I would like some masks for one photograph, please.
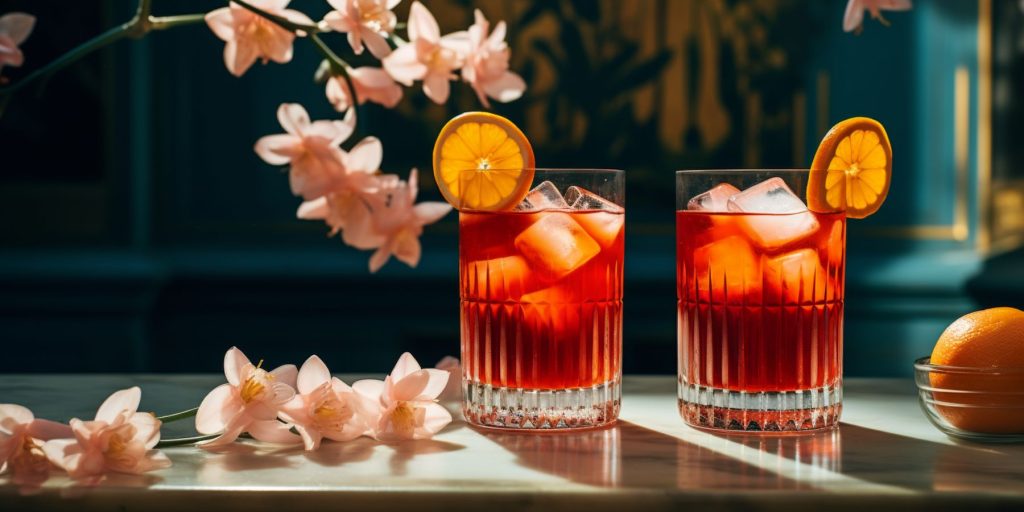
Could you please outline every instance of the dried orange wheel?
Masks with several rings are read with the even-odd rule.
[[[444,198],[457,209],[485,211],[509,210],[521,202],[528,192],[533,180],[534,157],[531,145],[523,133],[509,119],[486,112],[467,112],[453,118],[442,129],[435,143],[433,154],[434,177]]]
[[[890,186],[892,163],[892,152],[890,142],[883,126],[876,120],[864,117],[857,117],[844,120],[835,125],[824,137],[815,154],[810,171],[807,190],[808,208],[813,211],[823,212],[846,211],[847,218],[864,218],[876,212],[885,200]]]

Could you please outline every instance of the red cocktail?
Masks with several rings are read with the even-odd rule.
[[[846,216],[842,213],[810,213],[792,190],[801,190],[808,171],[679,172],[677,189],[684,203],[677,212],[677,271],[680,411],[686,421],[696,426],[744,430],[806,430],[832,426],[838,421],[841,400],[843,303]]]
[[[516,210],[491,212],[460,211],[460,282],[464,407],[468,420],[482,425],[515,428],[557,428],[595,426],[613,421],[618,414],[621,351],[622,283],[624,237],[624,209],[611,199],[621,202],[621,171],[538,171],[536,181],[542,181]],[[601,196],[583,186],[602,189]]]

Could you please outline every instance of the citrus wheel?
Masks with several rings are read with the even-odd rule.
[[[876,120],[864,117],[855,117],[838,122],[824,137],[815,154],[810,171],[807,190],[808,209],[818,212],[845,211],[848,218],[864,218],[876,212],[885,200],[889,190],[892,165],[892,152],[890,142],[883,126]]]
[[[485,112],[467,112],[453,118],[441,130],[435,143],[433,154],[434,175],[441,193],[449,203],[459,210],[496,211],[510,209],[521,202],[528,192],[533,180],[535,162],[532,148],[527,138],[512,122],[503,117]]]

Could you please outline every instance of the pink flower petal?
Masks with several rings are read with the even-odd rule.
[[[133,439],[141,442],[146,449],[151,449],[160,441],[160,430],[162,423],[154,415],[147,413],[136,413],[131,416],[129,421],[135,429],[135,435]]]
[[[290,134],[299,136],[303,135],[305,129],[311,125],[310,118],[306,110],[301,104],[293,103],[282,103],[277,110],[277,118],[282,127]]]
[[[352,385],[353,390],[365,397],[373,401],[379,401],[385,389],[385,385],[384,381],[372,379],[367,379],[354,382]]]
[[[276,420],[268,421],[257,421],[248,426],[248,432],[252,437],[260,441],[272,443],[285,444],[298,444],[302,442],[301,437],[290,432],[291,425],[280,422]]]
[[[5,32],[11,39],[15,45],[20,45],[25,41],[32,31],[36,20],[35,16],[20,12],[13,12],[0,17],[0,32]]]
[[[256,61],[259,55],[258,49],[254,43],[246,40],[240,41],[233,39],[225,45],[224,57],[226,67],[232,75],[238,77],[243,75]]]
[[[411,5],[409,17],[407,23],[408,34],[411,40],[415,40],[422,39],[433,42],[438,42],[440,39],[440,30],[436,20],[429,10],[419,2],[417,1]]]
[[[382,59],[388,56],[392,51],[390,46],[383,36],[370,30],[367,30],[362,33],[362,41],[376,59]]]
[[[394,256],[400,261],[414,268],[417,266],[421,256],[421,245],[416,234],[412,233],[408,230],[404,230],[400,236],[396,237],[394,252]]]
[[[222,384],[208,393],[201,403],[196,414],[195,427],[199,433],[208,435],[223,431],[232,418],[238,415],[241,410],[241,402],[237,399],[234,386],[228,384]]]
[[[429,403],[424,406],[425,414],[422,430],[427,434],[431,436],[439,432],[452,421],[452,416],[444,407],[436,403]]]
[[[407,86],[411,86],[415,80],[423,78],[428,73],[428,67],[419,61],[417,55],[417,50],[415,44],[406,44],[396,49],[386,58],[382,62],[383,68],[394,80]]]
[[[409,374],[402,378],[393,380],[394,384],[390,392],[390,399],[397,401],[411,401],[419,399],[423,394],[430,381],[431,377],[427,371],[423,370],[418,370]]]
[[[284,384],[292,388],[295,388],[297,380],[298,370],[294,364],[287,364],[278,367],[269,373],[273,376],[276,382]]]
[[[224,363],[224,371],[227,382],[233,386],[239,386],[245,376],[243,370],[247,366],[251,365],[250,361],[240,350],[235,347],[231,347],[225,354]]]
[[[110,423],[114,422],[115,418],[121,414],[126,412],[131,414],[137,411],[139,403],[141,399],[141,389],[136,386],[130,388],[118,391],[108,397],[99,408],[95,416],[95,420]]]
[[[307,394],[312,392],[322,385],[331,381],[331,375],[329,370],[323,361],[317,355],[311,355],[303,364],[298,373],[297,384],[297,391],[302,394]]]
[[[511,102],[520,98],[526,89],[526,84],[520,76],[512,72],[506,72],[498,78],[487,82],[483,84],[483,89],[487,95],[496,100],[503,103]]]
[[[218,38],[224,41],[232,41],[235,37],[233,16],[229,7],[225,7],[208,12],[205,16],[205,21],[209,27]]]
[[[48,459],[56,466],[62,469],[69,471],[76,467],[82,450],[77,441],[73,439],[56,439],[45,442],[42,448]]]
[[[28,432],[33,437],[44,441],[54,439],[72,438],[74,435],[69,425],[44,419],[34,419],[30,425]]]
[[[316,23],[310,18],[305,14],[300,11],[288,9],[281,11],[280,15],[291,21],[295,23],[307,25],[315,25]]]
[[[28,408],[15,404],[0,404],[0,429],[4,429],[8,433],[12,431],[15,425],[26,425],[31,423],[35,419],[33,414]]]
[[[864,10],[863,0],[849,0],[845,10],[843,22],[843,30],[846,32],[852,32],[862,25]]]
[[[325,94],[329,103],[333,106],[335,110],[340,112],[347,111],[353,104],[349,87],[343,76],[333,76],[327,80],[325,88]]]
[[[321,197],[310,201],[303,202],[299,207],[296,214],[297,218],[305,220],[321,220],[327,218],[329,211],[329,206],[326,196]]]
[[[371,273],[375,273],[387,263],[392,254],[392,245],[389,241],[378,248],[370,258],[368,266]]]
[[[383,151],[381,141],[375,137],[371,136],[363,139],[350,150],[347,155],[345,161],[345,166],[351,171],[359,171],[371,173],[379,170],[383,155]]]
[[[409,352],[405,352],[400,357],[390,374],[391,378],[397,381],[422,369],[421,366]]]
[[[284,165],[303,154],[304,149],[300,138],[290,134],[279,134],[265,136],[259,139],[255,145],[254,150],[260,158],[270,165]]]
[[[431,224],[439,220],[452,211],[452,207],[449,203],[443,202],[423,202],[415,205],[414,210],[416,217],[425,225]]]
[[[430,73],[424,79],[423,86],[423,90],[427,97],[438,104],[444,104],[448,99],[450,92],[450,86],[449,79],[446,75],[439,73]]]
[[[352,392],[353,390],[349,385],[345,383],[341,380],[334,376],[331,380],[331,386],[333,391],[337,393],[343,393]]]

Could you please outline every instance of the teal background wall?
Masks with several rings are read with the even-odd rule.
[[[1021,89],[1011,50],[1006,69],[990,64],[1003,34],[1012,51],[1022,29],[1016,1],[916,1],[913,12],[888,14],[890,29],[870,21],[859,36],[840,31],[844,1],[718,2],[524,1],[428,2],[447,32],[469,24],[472,4],[510,22],[515,66],[532,84],[526,99],[497,109],[534,134],[540,164],[626,168],[628,204],[624,365],[630,373],[674,373],[675,356],[673,172],[676,168],[806,166],[824,130],[845,116],[868,115],[884,122],[894,146],[894,179],[888,202],[877,216],[850,224],[845,361],[847,376],[910,376],[912,359],[927,354],[941,330],[959,315],[986,305],[1024,305],[1021,255],[1012,249],[1013,226],[997,240],[991,227],[1017,210],[997,208],[992,198],[1024,177],[1012,157],[1021,123],[992,115],[992,96],[998,85]],[[273,113],[280,102],[301,102],[315,119],[335,116],[311,76],[319,61],[312,49],[298,43],[292,64],[256,66],[239,80],[223,70],[222,44],[201,24],[116,44],[54,77],[44,90],[18,96],[0,123],[0,341],[5,349],[0,371],[217,371],[222,352],[233,344],[269,362],[299,361],[316,351],[337,371],[383,370],[405,349],[427,363],[458,352],[456,216],[427,229],[419,269],[392,262],[376,276],[366,273],[367,255],[326,237],[323,225],[298,221],[284,173],[261,162],[250,149],[259,136],[280,131]],[[434,106],[411,88],[396,112],[368,107],[360,111],[364,133],[382,137],[388,172],[429,171],[429,150],[444,119],[477,106],[463,86],[447,106]],[[6,1],[0,9],[37,12],[40,26],[26,45],[26,70],[3,70],[14,79],[83,39],[131,16],[134,1]],[[328,9],[323,1],[295,1],[292,5],[317,18]],[[183,3],[155,1],[155,14],[178,14]],[[722,108],[715,122],[696,114],[712,100]],[[210,10],[222,2],[188,2],[189,11]],[[583,115],[585,133],[569,134],[573,118]],[[709,92],[698,85],[710,72],[718,82]],[[425,179],[423,199],[437,199],[436,189]],[[342,49],[344,37],[331,35],[327,42]]]

